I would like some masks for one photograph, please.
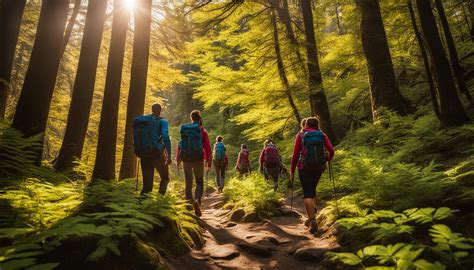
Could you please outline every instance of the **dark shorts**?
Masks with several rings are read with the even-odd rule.
[[[316,188],[319,181],[324,170],[316,170],[308,171],[299,169],[299,177],[302,188],[303,188],[304,198],[315,198],[316,194]]]

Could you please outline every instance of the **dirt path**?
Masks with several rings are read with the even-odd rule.
[[[171,265],[176,269],[301,269],[326,269],[321,263],[324,252],[339,247],[334,236],[322,234],[316,237],[308,233],[303,224],[302,209],[298,206],[293,213],[285,206],[286,215],[255,223],[239,223],[229,222],[228,214],[229,210],[212,208],[217,203],[223,200],[218,193],[212,193],[203,200],[203,213],[202,217],[205,243],[201,250],[194,250],[185,256],[171,260]],[[296,201],[295,206],[302,204]]]

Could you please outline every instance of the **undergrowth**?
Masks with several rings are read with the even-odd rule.
[[[272,216],[281,205],[283,198],[283,193],[273,191],[273,186],[270,182],[265,180],[263,176],[257,173],[253,173],[248,176],[241,178],[235,177],[226,182],[224,190],[224,198],[228,205],[232,205],[236,209],[243,209],[248,213],[253,212],[257,213],[260,217],[267,217]]]
[[[116,183],[99,181],[93,183],[86,189],[84,201],[78,208],[75,215],[65,217],[46,229],[20,238],[15,227],[3,229],[3,237],[9,237],[13,236],[16,240],[8,246],[0,249],[0,269],[24,269],[28,267],[32,269],[51,269],[68,260],[83,260],[87,263],[99,263],[111,256],[122,257],[121,243],[125,240],[144,244],[151,234],[157,234],[164,239],[171,241],[164,249],[172,250],[170,244],[184,248],[188,245],[195,245],[199,241],[200,229],[194,217],[185,207],[185,203],[172,195],[160,196],[153,194],[146,197],[141,197],[135,193],[133,181],[123,181]],[[75,251],[76,258],[66,258],[57,254],[61,252],[65,243],[73,241],[80,248],[83,243],[93,242],[93,249],[88,251],[84,248],[85,254],[78,255]],[[67,203],[68,198],[63,200],[59,199],[60,203]],[[158,244],[154,243],[157,249],[161,251]],[[42,202],[47,208],[49,203]],[[160,227],[167,229],[160,232]],[[120,263],[118,259],[116,263]]]

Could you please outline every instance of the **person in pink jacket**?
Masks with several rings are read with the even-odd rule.
[[[298,168],[299,177],[304,195],[304,205],[308,216],[308,220],[305,223],[311,233],[315,233],[317,230],[317,223],[315,218],[316,206],[315,208],[316,196],[316,188],[322,174],[327,167],[323,165],[317,168],[305,168],[305,164],[304,160],[307,153],[303,142],[305,135],[310,133],[316,135],[322,136],[325,154],[325,161],[330,161],[333,157],[334,153],[334,149],[326,134],[319,129],[319,119],[315,117],[305,118],[304,129],[296,135],[291,163],[291,173],[290,178],[293,183],[296,168]]]

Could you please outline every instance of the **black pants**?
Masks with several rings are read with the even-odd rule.
[[[186,200],[192,200],[193,198],[192,193],[193,181],[194,177],[196,180],[196,184],[195,195],[194,199],[200,201],[202,197],[204,189],[204,161],[198,161],[194,162],[183,162],[183,167],[186,184],[185,185],[185,192]]]
[[[274,181],[273,182],[274,191],[276,191],[278,188],[278,182],[281,169],[281,167],[280,166],[277,166],[273,167],[269,167],[271,168],[265,167],[264,171],[265,173],[265,179],[270,180]]]
[[[304,198],[315,198],[317,185],[319,181],[324,170],[301,170],[300,168],[299,173],[299,177],[303,191],[304,195]]]
[[[141,192],[142,194],[150,192],[153,190],[154,170],[157,169],[160,176],[160,182],[159,193],[163,195],[166,193],[167,188],[169,181],[169,167],[162,158],[141,158],[140,161],[142,169],[143,181],[143,188]]]

